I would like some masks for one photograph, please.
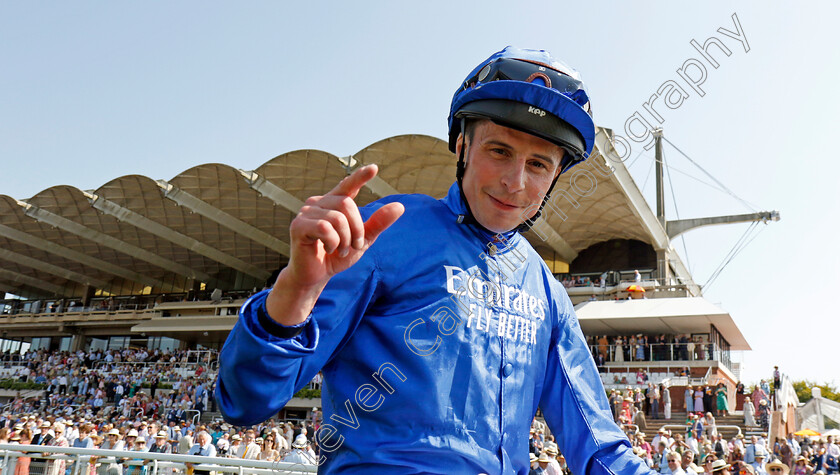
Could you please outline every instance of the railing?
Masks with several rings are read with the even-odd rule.
[[[625,423],[621,425],[626,429],[632,429],[632,431],[625,430],[625,433],[631,434],[635,434],[639,432],[639,428],[638,425],[634,424]]]
[[[63,305],[60,299],[42,299],[34,300],[12,299],[0,299],[0,316],[21,315],[51,315],[69,313],[84,313],[113,312],[123,310],[147,310],[154,309],[158,304],[165,303],[190,302],[206,302],[212,305],[211,290],[197,292],[164,294],[134,295],[128,295],[109,297],[98,297],[91,299],[87,305],[81,305],[79,298],[74,301],[80,305],[69,305],[75,300],[71,299],[65,299]],[[224,291],[221,300],[229,302],[250,297],[254,292],[245,290]]]
[[[121,466],[142,468],[132,471],[127,469],[126,473],[153,475],[173,475],[192,474],[192,469],[227,473],[264,475],[317,473],[317,465],[309,465],[244,459],[142,452],[25,445],[0,444],[0,457],[2,457],[0,475],[12,475],[20,457],[28,457],[43,467],[44,460],[57,461],[48,463],[57,463],[61,461],[72,463],[71,475],[91,475],[91,468],[97,469],[101,466],[106,473],[122,473]]]
[[[186,354],[188,361],[194,354],[196,363],[208,364],[218,358],[218,351],[209,349],[204,350],[187,350]]]
[[[103,306],[99,305],[85,306],[76,306],[61,308],[57,306],[51,307],[39,308],[34,312],[30,309],[18,308],[14,308],[6,312],[0,313],[0,316],[59,316],[69,314],[96,313],[104,313],[102,314],[130,311],[149,310],[154,308],[154,303],[120,303],[118,304]]]
[[[710,384],[711,382],[712,369],[713,368],[709,367],[706,373],[703,378],[704,384]]]
[[[721,429],[729,430],[734,428],[737,432],[736,437],[742,433],[740,426],[734,425],[718,425],[716,424],[712,426],[704,426],[704,430],[709,430],[718,431]],[[685,424],[667,424],[660,426],[666,429],[689,430],[692,426]]]
[[[717,345],[709,343],[655,343],[641,345],[644,350],[640,359],[638,350],[640,345],[626,343],[621,345],[611,344],[606,345],[606,362],[616,362],[617,356],[619,362],[633,362],[638,361],[642,362],[655,361],[720,361],[724,352]],[[594,354],[601,352],[603,346],[596,343],[589,345],[590,351]]]
[[[197,427],[198,423],[200,420],[201,413],[200,411],[191,409],[192,410],[188,410],[184,411],[186,415],[187,414],[192,413],[196,413],[192,418],[192,424]]]
[[[202,361],[196,362],[182,362],[178,361],[174,362],[163,361],[153,362],[146,362],[126,361],[118,362],[114,361],[110,362],[99,360],[94,363],[93,369],[103,372],[108,372],[103,367],[111,366],[110,372],[121,367],[132,367],[132,370],[137,371],[146,372],[147,369],[168,366],[175,370],[197,370],[199,366],[204,366],[208,369],[213,370],[212,363],[216,363],[215,367],[218,368],[217,360],[213,360],[210,365]]]

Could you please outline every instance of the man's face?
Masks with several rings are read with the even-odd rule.
[[[498,125],[488,120],[483,120],[475,124],[472,140],[468,140],[468,148],[465,155],[466,171],[463,180],[463,191],[474,217],[483,226],[494,233],[510,231],[535,214],[542,200],[559,171],[559,165],[564,153],[563,149],[545,140],[529,134]],[[459,139],[455,154],[460,154],[462,143]]]
[[[680,461],[677,455],[672,455],[670,453],[667,459],[668,466],[671,471],[672,472],[676,471],[677,468],[681,468]]]

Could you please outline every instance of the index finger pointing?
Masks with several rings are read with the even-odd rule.
[[[327,195],[334,195],[347,196],[351,198],[355,198],[362,187],[378,173],[378,168],[375,164],[371,164],[362,167],[356,170],[350,175],[345,178],[334,187]]]

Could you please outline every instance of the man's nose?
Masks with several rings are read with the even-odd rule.
[[[510,163],[502,176],[502,184],[506,187],[508,192],[518,192],[525,188],[525,182],[526,178],[525,173],[525,164],[515,161]]]

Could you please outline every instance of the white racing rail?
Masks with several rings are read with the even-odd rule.
[[[0,444],[0,475],[13,475],[19,458],[28,456],[31,460],[29,474],[40,475],[47,472],[54,472],[52,465],[64,461],[71,475],[119,475],[124,473],[131,473],[135,475],[173,475],[192,474],[193,470],[253,475],[292,475],[317,473],[317,465],[307,465],[290,463],[188,455],[59,447],[7,444]],[[193,464],[189,470],[186,463]]]

